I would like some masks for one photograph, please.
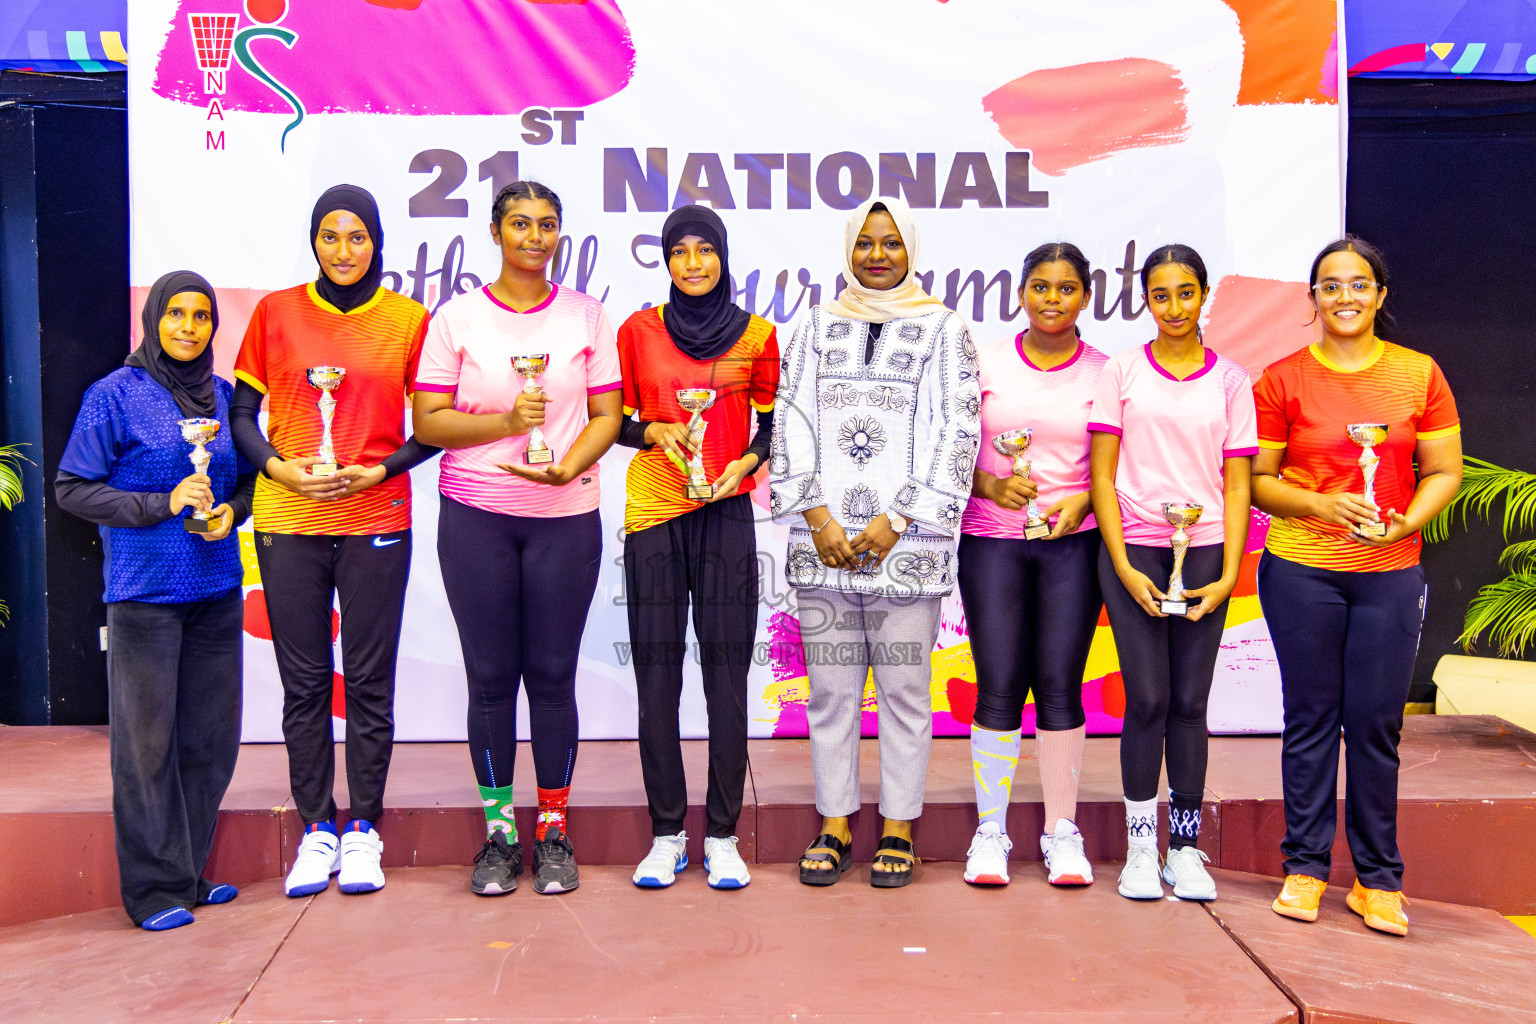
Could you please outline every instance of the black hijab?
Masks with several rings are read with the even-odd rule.
[[[750,313],[732,303],[726,231],[722,221],[712,210],[695,204],[674,210],[664,224],[662,239],[664,265],[673,246],[683,237],[693,235],[703,238],[715,248],[720,264],[720,276],[714,288],[703,296],[688,296],[672,283],[668,302],[663,309],[663,321],[670,336],[680,351],[697,360],[711,360],[723,355],[739,340],[749,325]]]
[[[218,327],[217,300],[213,289],[203,277],[191,271],[176,271],[162,275],[151,288],[141,312],[144,340],[125,360],[124,365],[140,368],[172,394],[185,418],[214,418],[217,408],[213,377],[214,354],[211,342],[197,358],[183,362],[166,354],[161,346],[159,326],[171,299],[179,293],[194,292],[208,296],[214,334]]]
[[[316,288],[321,298],[343,312],[347,312],[365,303],[375,295],[381,281],[383,270],[382,252],[384,240],[377,204],[371,193],[361,187],[343,184],[327,189],[313,207],[309,237],[313,249],[323,219],[332,212],[343,210],[353,213],[364,222],[374,247],[371,262],[363,277],[351,285],[340,285],[331,280],[322,267],[316,283]],[[317,248],[315,254],[318,262],[319,256]]]

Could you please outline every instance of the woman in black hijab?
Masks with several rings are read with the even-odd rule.
[[[334,872],[343,893],[371,892],[384,886],[378,825],[392,749],[396,661],[411,554],[410,468],[437,452],[405,438],[403,424],[428,315],[420,304],[381,286],[383,235],[377,205],[365,189],[342,184],[326,191],[313,206],[308,241],[321,271],[314,281],[263,296],[253,313],[235,365],[234,435],[241,452],[261,471],[254,497],[257,560],[284,696],[283,724],[292,791],[306,830],[285,883],[288,896],[307,896],[327,888]],[[332,607],[338,598],[346,713],[346,760],[351,822],[339,831],[333,791],[335,760],[331,707],[334,678]],[[265,435],[256,420],[264,398],[268,409]],[[331,408],[329,431],[318,405]]]
[[[98,524],[103,537],[114,817],[122,899],[131,920],[147,930],[160,931],[192,923],[195,905],[228,902],[238,894],[232,885],[215,885],[201,877],[210,854],[218,808],[233,771],[240,737],[242,666],[242,570],[234,527],[249,515],[255,472],[236,452],[227,427],[232,386],[213,375],[212,339],[219,323],[214,291],[200,275],[181,270],[164,276],[151,288],[142,312],[144,340],[121,367],[88,389],[54,482],[60,508]],[[218,430],[205,444],[210,459],[205,472],[187,472],[192,451],[183,424]]]
[[[635,312],[617,332],[626,417],[619,442],[639,450],[628,469],[624,560],[629,621],[638,693],[641,761],[653,828],[653,848],[633,873],[635,885],[664,888],[689,861],[683,821],[687,803],[678,721],[690,597],[708,713],[709,773],[704,861],[711,887],[739,888],[751,881],[734,836],[746,777],[747,677],[756,635],[759,585],[753,502],[754,474],[767,457],[779,370],[778,342],[773,325],[733,304],[725,227],[713,210],[692,205],[672,212],[662,231],[663,252],[672,281],[667,304]],[[702,408],[702,435],[689,429],[690,409]]]

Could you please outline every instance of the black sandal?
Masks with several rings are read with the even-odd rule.
[[[801,864],[799,868],[799,878],[803,884],[815,886],[829,886],[835,884],[852,865],[850,853],[851,841],[846,844],[830,833],[825,833],[814,839],[800,860],[818,863],[829,863],[833,865],[830,869],[808,868]]]
[[[886,835],[879,842],[873,863],[894,866],[900,865],[905,866],[907,870],[871,871],[871,885],[880,888],[892,888],[903,887],[911,883],[917,859],[913,853],[913,844],[908,840],[898,836]],[[909,855],[904,857],[878,851],[895,851]]]

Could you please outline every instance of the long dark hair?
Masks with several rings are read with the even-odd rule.
[[[555,192],[540,182],[528,180],[520,180],[510,183],[499,190],[493,202],[492,215],[492,223],[499,226],[502,218],[512,202],[526,199],[546,201],[555,209],[557,223],[563,223],[563,213],[561,201]]]

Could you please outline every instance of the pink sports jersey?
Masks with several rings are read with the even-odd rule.
[[[488,286],[453,298],[432,317],[423,347],[416,383],[416,390],[454,394],[454,409],[471,414],[509,412],[525,382],[512,368],[512,356],[548,353],[549,366],[538,382],[549,397],[542,430],[557,462],[566,455],[588,422],[587,397],[621,388],[615,333],[599,301],[580,292],[552,285],[550,298],[527,312],[518,312],[493,297]],[[561,487],[533,483],[498,469],[498,463],[523,465],[529,436],[519,435],[472,447],[443,451],[439,492],[452,499],[488,511],[518,516],[555,517],[581,514],[599,507],[599,465],[595,465]]]
[[[1193,547],[1224,543],[1223,459],[1254,455],[1258,452],[1255,406],[1250,378],[1239,364],[1206,348],[1204,368],[1180,381],[1156,363],[1149,344],[1110,356],[1099,383],[1088,428],[1121,437],[1116,483],[1125,543],[1166,547],[1175,529],[1164,520],[1161,503],[1173,501],[1201,504],[1205,510],[1198,524],[1186,529]]]
[[[1099,380],[1109,357],[1081,341],[1073,357],[1045,371],[1036,367],[1024,353],[1022,332],[1013,339],[1000,339],[979,348],[981,442],[976,468],[1002,478],[1012,474],[1012,460],[996,451],[992,441],[999,433],[1029,427],[1033,437],[1026,456],[1031,464],[1031,477],[1039,487],[1037,503],[1043,513],[1060,499],[1089,490],[1089,416]],[[1023,539],[1026,511],[1005,509],[991,500],[972,496],[960,524],[963,533],[992,538]],[[1090,511],[1079,530],[1094,529],[1096,522]]]

